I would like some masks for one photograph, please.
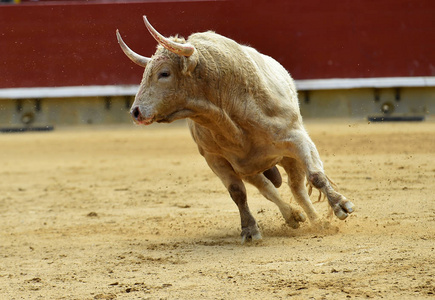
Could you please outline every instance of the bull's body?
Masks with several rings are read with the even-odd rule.
[[[353,204],[333,189],[323,170],[323,166],[315,146],[304,129],[299,109],[297,94],[293,80],[285,69],[276,61],[270,57],[259,53],[253,48],[241,45],[232,40],[212,32],[198,33],[191,35],[187,41],[176,39],[162,40],[145,19],[147,27],[161,45],[151,59],[133,55],[120,38],[120,43],[127,55],[140,65],[146,66],[143,79],[132,108],[132,115],[137,123],[147,125],[153,122],[171,122],[177,119],[188,118],[190,131],[201,153],[210,167],[223,182],[239,209],[242,223],[242,240],[261,237],[257,224],[249,210],[246,199],[246,192],[243,181],[250,183],[257,187],[264,196],[278,205],[287,223],[296,229],[305,218],[304,214],[280,198],[276,188],[280,184],[275,165],[281,165],[288,174],[289,182],[293,195],[305,211],[312,223],[318,223],[320,219],[310,200],[304,183],[306,178],[310,184],[325,194],[337,217],[344,220],[353,210]],[[181,54],[172,48],[181,46]],[[178,42],[173,45],[169,42]]]
[[[240,45],[229,39],[212,32],[193,34],[188,40],[200,51],[202,57],[198,65],[198,73],[205,73],[200,67],[212,65],[216,68],[210,71],[216,76],[202,76],[204,87],[208,94],[200,96],[207,99],[207,107],[191,117],[189,124],[193,136],[201,151],[208,155],[215,155],[226,159],[231,165],[235,172],[241,176],[256,175],[274,166],[282,160],[283,154],[278,143],[283,142],[294,128],[303,128],[300,116],[296,91],[293,81],[285,69],[273,59],[259,53],[252,48]],[[214,53],[210,54],[209,47]]]

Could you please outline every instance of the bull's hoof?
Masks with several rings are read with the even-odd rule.
[[[250,241],[261,240],[262,238],[260,231],[257,225],[256,224],[242,229],[241,236],[241,244],[243,244],[247,241]]]
[[[306,216],[301,211],[294,209],[293,210],[290,217],[286,218],[286,224],[292,228],[295,229],[299,228],[301,223],[306,221]]]
[[[334,214],[341,220],[347,219],[348,215],[354,211],[354,204],[350,201],[346,200],[343,196],[340,202],[333,206]]]

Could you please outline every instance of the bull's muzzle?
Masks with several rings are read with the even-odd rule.
[[[142,113],[139,106],[135,106],[134,108],[133,106],[130,112],[133,119],[136,124],[148,125],[154,122],[155,119],[154,116],[152,116],[148,118],[145,117]]]

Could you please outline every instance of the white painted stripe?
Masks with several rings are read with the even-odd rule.
[[[139,85],[109,85],[105,86],[80,86],[58,87],[13,88],[0,89],[0,99],[20,99],[43,98],[87,97],[110,96],[130,96],[135,95],[138,89]],[[367,88],[381,88],[404,87],[435,87],[435,77],[383,77],[381,78],[348,78],[324,79],[296,80],[296,85],[298,90],[319,90],[342,89]]]
[[[113,85],[109,86],[80,86],[58,87],[46,87],[24,88],[16,88],[0,89],[0,99],[17,99],[40,98],[53,98],[76,97],[87,97],[110,96],[126,96],[135,95],[138,89],[138,85]]]
[[[296,80],[296,85],[299,90],[318,90],[341,89],[368,88],[381,88],[404,87],[426,87],[435,86],[435,77],[383,77],[381,78],[353,78],[323,79],[301,80]]]

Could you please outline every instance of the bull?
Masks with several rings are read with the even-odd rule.
[[[199,151],[211,169],[220,179],[238,208],[240,214],[242,243],[247,240],[257,240],[262,238],[257,222],[249,209],[244,182],[254,185],[264,197],[277,205],[287,224],[294,229],[307,219],[305,214],[287,201],[282,200],[277,190],[282,181],[277,165],[281,166],[288,175],[288,184],[295,199],[305,212],[311,224],[322,224],[322,219],[311,202],[309,192],[314,186],[326,197],[336,217],[344,221],[354,210],[354,204],[335,190],[335,186],[326,175],[318,152],[303,125],[295,83],[285,68],[272,58],[259,52],[253,48],[239,44],[233,40],[211,31],[191,34],[187,40],[177,37],[165,37],[155,30],[144,15],[145,25],[158,44],[155,54],[150,58],[137,54],[126,45],[117,29],[116,33],[119,45],[130,60],[144,68],[143,77],[130,112],[135,124],[169,123],[179,119],[187,118],[189,129]]]

